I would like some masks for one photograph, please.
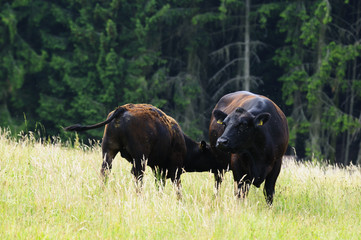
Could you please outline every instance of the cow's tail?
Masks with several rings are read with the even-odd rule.
[[[121,107],[120,107],[116,109],[108,119],[102,122],[92,125],[83,126],[79,124],[72,125],[64,128],[65,131],[74,131],[79,132],[88,130],[98,128],[104,126],[109,123],[115,118],[119,116],[123,113],[124,113],[125,109]]]

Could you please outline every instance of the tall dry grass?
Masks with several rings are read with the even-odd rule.
[[[30,135],[16,141],[10,138],[10,134],[3,130],[0,133],[0,239],[359,239],[361,235],[361,169],[355,166],[344,168],[307,163],[298,163],[291,159],[286,160],[276,185],[276,193],[273,207],[268,207],[263,196],[262,190],[252,187],[247,200],[241,201],[233,196],[233,182],[231,173],[227,173],[219,193],[215,197],[213,175],[209,173],[187,173],[182,175],[183,198],[179,201],[169,179],[164,190],[159,190],[154,183],[153,173],[148,169],[144,178],[144,188],[141,194],[136,193],[129,163],[117,156],[108,183],[103,185],[99,176],[101,161],[101,152],[99,146],[70,148],[65,146],[58,140],[51,144],[42,144]]]

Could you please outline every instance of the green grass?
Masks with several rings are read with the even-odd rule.
[[[163,192],[157,189],[152,172],[148,168],[144,180],[144,190],[140,195],[136,193],[129,163],[117,156],[108,182],[104,187],[99,176],[101,161],[100,146],[84,149],[62,147],[60,143],[50,144],[41,144],[30,136],[18,141],[11,140],[3,130],[0,134],[0,239],[230,239],[361,239],[361,170],[357,167],[339,168],[308,163],[302,164],[289,160],[285,162],[277,182],[273,207],[267,206],[261,190],[252,186],[247,200],[242,201],[233,197],[233,182],[231,173],[227,173],[218,196],[214,196],[214,182],[213,175],[209,173],[190,173],[182,175],[183,199],[179,201],[169,179]]]

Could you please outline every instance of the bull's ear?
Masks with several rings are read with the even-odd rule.
[[[206,143],[203,139],[200,144],[201,145],[199,145],[201,150],[204,151],[206,150]]]
[[[268,113],[260,113],[262,114],[258,114],[254,119],[254,126],[257,127],[264,125],[270,118],[272,116]]]
[[[215,118],[217,121],[217,123],[222,124],[223,124],[223,120],[227,117],[227,114],[220,110],[214,110],[213,114]]]

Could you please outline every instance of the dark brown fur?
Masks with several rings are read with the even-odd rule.
[[[182,170],[189,171],[208,171],[212,169],[214,159],[211,148],[204,141],[197,143],[185,135],[176,121],[159,109],[149,104],[126,104],[109,113],[107,120],[103,122],[89,126],[73,125],[64,129],[68,131],[83,131],[100,127],[105,125],[104,133],[102,142],[103,162],[101,170],[103,176],[107,170],[112,169],[112,161],[118,152],[133,165],[132,172],[137,179],[142,179],[143,174],[146,165],[150,166],[153,170],[157,177],[161,178],[165,183],[165,178],[170,178],[179,185]]]
[[[173,182],[179,183],[186,151],[185,141],[180,127],[174,119],[167,115],[159,109],[149,104],[126,104],[109,113],[107,120],[101,123],[90,126],[73,125],[64,129],[68,131],[82,131],[103,126],[106,124],[102,142],[103,162],[101,172],[104,176],[106,171],[112,169],[112,161],[118,152],[133,165],[132,172],[137,179],[141,181],[146,165],[150,166],[155,172],[160,173],[162,178],[171,178]]]

